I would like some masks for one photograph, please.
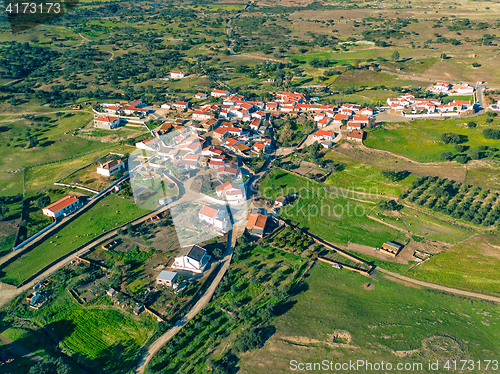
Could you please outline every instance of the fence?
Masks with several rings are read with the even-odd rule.
[[[56,220],[48,226],[43,229],[24,241],[18,245],[12,248],[14,251],[19,249],[28,244],[32,241],[52,228],[58,223],[57,220]],[[17,243],[18,237],[16,237],[16,239],[15,243]],[[20,224],[19,228],[20,230],[21,226]],[[18,236],[19,234],[19,229],[18,231]]]

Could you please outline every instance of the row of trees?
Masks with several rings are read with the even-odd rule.
[[[500,207],[497,202],[498,197],[498,193],[493,193],[489,191],[484,191],[480,188],[462,184],[452,181],[435,177],[424,177],[418,179],[412,183],[411,187],[399,197],[428,208],[440,213],[448,215],[456,219],[461,219],[479,225],[487,226],[498,225],[500,220]]]

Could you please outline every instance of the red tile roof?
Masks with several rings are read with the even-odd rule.
[[[79,201],[75,196],[67,196],[43,208],[44,209],[50,210],[54,214],[60,211],[66,207]]]

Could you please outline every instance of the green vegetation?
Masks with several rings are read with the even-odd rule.
[[[409,272],[409,276],[415,277],[426,281],[479,292],[496,295],[500,295],[499,287],[500,283],[500,259],[498,255],[498,250],[500,247],[500,236],[496,233],[492,233],[476,236],[454,246],[447,251],[434,256],[420,265],[414,268]]]
[[[280,210],[280,215],[296,223],[302,228],[331,242],[345,245],[349,242],[374,246],[379,246],[384,242],[390,240],[404,240],[404,236],[400,232],[368,218],[365,213],[376,203],[369,200],[371,196],[360,196],[351,190],[347,191],[330,188],[321,184],[308,181],[304,178],[299,177],[285,171],[272,169],[260,185],[259,190],[264,197],[273,199],[279,196],[283,196],[293,193],[299,193],[299,197],[293,204],[286,206]]]
[[[294,292],[293,288],[309,263],[305,259],[282,251],[277,251],[267,246],[249,244],[243,239],[239,239],[233,259],[234,263],[216,290],[214,298],[210,305],[202,311],[161,350],[153,359],[149,367],[154,372],[163,371],[170,373],[204,372],[207,366],[214,370],[223,368],[238,354],[261,347],[272,327],[267,324],[287,295]]]
[[[424,363],[423,370],[414,370],[414,372],[432,373],[425,364],[430,360],[464,359],[479,360],[486,354],[498,356],[499,348],[494,342],[500,338],[500,329],[495,322],[500,316],[496,305],[475,299],[471,299],[397,283],[378,275],[377,280],[367,278],[353,272],[333,269],[325,264],[318,264],[311,271],[307,280],[308,290],[292,298],[282,316],[272,319],[277,330],[263,349],[241,356],[239,367],[246,372],[273,373],[286,373],[290,371],[290,360],[301,362],[320,362],[329,356],[333,362],[346,362],[359,360],[413,363]],[[375,288],[369,292],[362,286],[370,281]],[[308,348],[297,349],[293,347],[299,344]],[[477,326],[489,326],[486,330]],[[334,357],[342,355],[340,360]],[[397,357],[395,351],[401,353]]]
[[[461,184],[453,181],[445,180],[435,177],[423,177],[414,181],[412,186],[400,197],[416,204],[432,210],[438,213],[450,216],[456,219],[487,227],[494,226],[499,226],[500,215],[499,194],[496,192],[484,191],[479,187],[473,187],[466,184]]]
[[[136,353],[149,334],[149,329],[143,321],[136,321],[132,317],[114,309],[104,309],[96,307],[94,308],[80,308],[67,310],[58,314],[54,320],[54,333],[61,338],[63,348],[95,361],[105,369],[115,373],[127,372]]]
[[[468,149],[476,150],[481,146],[489,147],[490,151],[479,154],[480,158],[488,157],[495,158],[500,157],[497,151],[500,144],[496,139],[492,138],[488,139],[480,128],[470,128],[463,125],[464,121],[460,119],[450,119],[446,120],[415,120],[407,123],[399,124],[395,129],[392,125],[390,129],[386,126],[375,130],[369,133],[365,143],[369,147],[386,150],[409,158],[417,161],[426,162],[438,161],[442,152],[451,152],[451,159],[455,154],[453,145],[459,143],[468,147]],[[475,121],[484,121],[486,116],[475,117]],[[451,134],[448,136],[443,136],[443,134]]]
[[[112,194],[101,201],[58,232],[57,236],[45,241],[13,262],[1,269],[1,281],[6,283],[17,284],[24,280],[58,258],[66,254],[100,234],[146,213],[128,200]]]

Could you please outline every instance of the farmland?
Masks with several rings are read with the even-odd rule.
[[[287,172],[278,170],[272,170],[260,185],[260,190],[265,198],[275,198],[281,195],[287,195],[299,191],[300,198],[291,205],[285,207],[279,212],[285,217],[297,223],[303,228],[329,241],[343,245],[350,242],[374,246],[379,246],[384,242],[390,240],[405,240],[400,232],[368,218],[366,214],[376,201],[364,200],[371,198],[365,196],[361,197],[351,190],[344,190],[340,191],[328,189],[323,185],[293,175]]]
[[[45,241],[34,249],[24,254],[19,258],[6,266],[0,270],[1,278],[2,282],[17,284],[58,258],[66,254],[100,234],[146,213],[128,200],[111,194],[89,210],[85,212],[74,221],[67,225],[57,233],[57,237]]]
[[[307,281],[307,291],[289,299],[285,309],[286,313],[271,320],[277,331],[266,343],[263,348],[242,356],[239,363],[240,369],[247,373],[289,373],[291,359],[300,362],[320,362],[326,358],[335,362],[346,362],[358,360],[394,362],[425,363],[429,360],[464,359],[480,359],[485,354],[498,355],[498,346],[492,343],[500,338],[500,331],[497,323],[500,316],[498,306],[481,301],[471,300],[394,282],[379,274],[374,279],[368,279],[356,273],[334,269],[324,264],[318,264],[311,271]],[[364,288],[365,282],[371,282],[375,288],[371,291]],[[432,373],[424,365],[424,370],[417,372]],[[477,329],[484,324],[488,329]]]
[[[414,268],[409,272],[409,276],[415,277],[426,281],[479,292],[491,294],[500,295],[499,288],[499,280],[500,258],[499,254],[500,244],[500,236],[496,233],[492,233],[475,236],[452,247],[447,251],[433,257],[419,266]]]
[[[478,150],[478,146],[484,146],[499,150],[500,141],[492,139],[485,139],[482,132],[485,128],[498,128],[499,121],[497,120],[490,124],[485,123],[487,116],[480,116],[472,119],[478,126],[470,129],[467,125],[467,120],[459,119],[437,120],[417,120],[407,123],[384,125],[380,128],[370,132],[368,134],[365,144],[369,147],[385,150],[404,156],[416,161],[425,162],[432,162],[440,160],[440,155],[444,152],[451,152],[456,155],[454,144],[446,144],[441,141],[441,134],[446,133],[456,133],[463,136],[463,144],[467,150]],[[500,155],[496,151],[491,153],[492,158],[498,158]]]
[[[58,314],[53,322],[57,328],[53,331],[62,341],[63,348],[96,362],[105,370],[114,373],[126,372],[136,352],[148,337],[151,331],[151,322],[146,320],[136,320],[132,317],[114,309],[90,308],[83,309],[70,309]]]

